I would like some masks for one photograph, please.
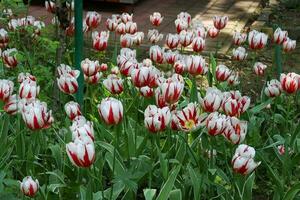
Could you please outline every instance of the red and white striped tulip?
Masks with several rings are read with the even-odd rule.
[[[163,57],[164,52],[163,49],[162,49],[157,45],[153,45],[155,46],[151,46],[149,51],[149,55],[152,61],[153,61],[157,63],[162,63],[164,59],[164,55]]]
[[[91,27],[92,28],[97,28],[101,21],[101,14],[98,13],[94,11],[88,11],[86,15],[85,21],[86,21],[87,26]]]
[[[9,40],[8,32],[4,29],[2,27],[0,30],[0,49],[6,48],[8,44]]]
[[[197,75],[203,75],[207,73],[208,69],[208,67],[206,65],[205,59],[201,56],[196,55],[186,56],[186,68],[188,72],[189,73],[194,76]]]
[[[188,31],[184,30],[180,32],[179,35],[179,41],[182,46],[185,47],[189,46],[192,42],[194,37],[194,33],[192,31]]]
[[[134,39],[133,35],[129,34],[126,33],[126,34],[121,35],[120,38],[120,44],[122,48],[127,48],[132,47],[134,43]]]
[[[72,122],[72,125],[69,127],[72,133],[72,139],[74,140],[79,137],[79,138],[86,137],[90,137],[91,140],[94,141],[94,133],[93,122],[87,121],[83,116],[79,115],[75,117]]]
[[[253,67],[253,69],[256,75],[260,76],[264,75],[264,73],[267,67],[268,66],[260,62],[256,62]]]
[[[237,173],[244,175],[250,174],[251,173],[259,166],[261,162],[255,162],[254,160],[255,154],[255,150],[253,147],[243,144],[242,144],[238,146],[238,147],[235,151],[235,153],[231,161],[233,168],[233,170]]]
[[[56,6],[55,1],[50,0],[46,0],[45,3],[45,7],[48,12],[54,14],[56,11]]]
[[[158,30],[154,29],[152,29],[148,30],[148,32],[147,37],[149,41],[153,44],[154,44],[162,40],[163,38],[163,34],[159,33]]]
[[[98,111],[100,116],[104,121],[106,124],[110,125],[114,125],[118,124],[122,121],[123,115],[123,106],[121,102],[121,101],[111,97],[107,97],[109,98],[102,99],[101,103],[97,105]]]
[[[285,153],[285,146],[283,145],[279,145],[278,147],[277,145],[278,152],[280,155],[284,155]]]
[[[220,30],[214,27],[209,27],[207,32],[209,36],[209,37],[214,38],[216,38],[219,34]]]
[[[235,72],[233,70],[227,80],[227,83],[230,85],[238,85],[240,83],[239,78],[239,72]]]
[[[6,67],[10,69],[14,68],[16,67],[18,63],[16,55],[19,52],[14,48],[10,49],[7,49],[2,52],[2,60],[5,66]]]
[[[107,70],[108,69],[108,65],[106,63],[102,63],[100,66],[100,71],[103,72]]]
[[[123,63],[119,65],[120,71],[120,73],[124,75],[125,76],[130,76],[132,72],[132,70],[138,68],[138,64],[136,59],[134,58],[128,58],[130,59],[126,59]]]
[[[131,78],[133,85],[140,88],[141,87],[148,86],[152,88],[157,86],[156,81],[160,74],[159,70],[153,67],[143,67],[145,66],[136,69],[133,69],[131,73]]]
[[[106,79],[103,82],[104,87],[113,94],[120,94],[123,90],[123,80],[116,75],[115,74],[111,74],[109,75],[108,75]]]
[[[273,80],[268,81],[265,88],[264,92],[266,96],[271,97],[276,97],[280,95],[282,91],[281,83],[277,80],[275,79],[271,79]]]
[[[231,143],[235,144],[239,144],[244,141],[245,138],[247,133],[247,123],[246,121],[242,121],[235,117],[230,117],[227,121],[225,130],[224,130],[223,134]]]
[[[119,23],[116,28],[116,32],[121,35],[127,33],[125,31],[126,25],[125,27],[125,23]]]
[[[200,37],[204,39],[206,38],[207,32],[204,26],[202,25],[197,27],[194,29],[194,34],[196,37]]]
[[[87,83],[91,84],[95,84],[99,83],[101,76],[102,78],[102,74],[101,72],[97,72],[95,75],[89,76],[84,75],[84,79]]]
[[[298,74],[294,73],[289,73],[287,74],[281,74],[280,79],[282,89],[286,92],[292,94],[290,93],[294,93],[299,89],[299,85],[300,77]]]
[[[112,32],[115,31],[118,25],[118,21],[115,19],[111,19],[109,18],[107,19],[105,24],[107,29]]]
[[[181,31],[186,30],[188,29],[188,25],[189,26],[187,21],[183,19],[176,19],[175,22],[175,23],[176,28],[178,35]]]
[[[231,73],[231,70],[226,66],[222,64],[220,65],[218,65],[216,69],[216,79],[219,81],[227,81],[227,80],[229,77]]]
[[[100,71],[100,66],[99,61],[94,61],[90,60],[87,58],[81,62],[81,66],[82,72],[85,74],[83,75],[89,76],[93,76],[98,72]]]
[[[228,21],[228,16],[214,16],[213,19],[213,23],[215,28],[219,30],[223,29],[223,27],[224,29]]]
[[[283,45],[283,49],[286,53],[287,52],[293,51],[296,47],[296,40],[292,40],[289,38],[288,38],[283,42],[282,47]]]
[[[204,50],[205,46],[205,40],[201,37],[197,36],[199,37],[195,37],[192,42],[192,47],[194,52],[200,52]]]
[[[167,46],[171,49],[177,48],[177,47],[179,44],[179,35],[177,34],[170,34],[170,33],[166,36],[166,40],[165,42]]]
[[[183,20],[187,22],[188,26],[191,24],[191,19],[192,19],[190,14],[186,12],[181,12],[177,15],[177,19],[179,19]]]
[[[36,77],[32,75],[29,73],[25,73],[21,72],[18,76],[18,82],[21,83],[26,80],[28,79],[32,81],[36,81]]]
[[[234,32],[233,37],[233,43],[238,46],[243,44],[247,39],[247,35],[246,33]]]
[[[22,117],[27,127],[32,130],[38,130],[48,128],[54,121],[51,109],[49,112],[47,109],[47,105],[45,102],[41,102],[38,100],[33,100],[35,101],[25,102],[21,107],[20,105]]]
[[[106,49],[108,44],[109,32],[103,31],[99,33],[96,30],[95,33],[94,31],[92,35],[93,41],[93,48],[99,51],[102,51]]]
[[[160,131],[164,131],[167,127],[170,122],[171,118],[171,115],[170,110],[168,107],[158,108],[154,105],[149,105],[146,109],[144,113],[144,122],[145,126],[150,132],[155,133]]]
[[[174,64],[173,66],[175,73],[180,74],[181,74],[185,71],[186,67],[186,65],[184,61],[180,59],[181,60],[177,60]]]
[[[59,89],[63,92],[67,94],[73,94],[77,92],[78,88],[78,84],[77,79],[79,76],[80,71],[76,76],[66,73],[59,76],[61,77],[57,78],[57,82]]]
[[[66,151],[69,158],[69,159],[73,165],[78,167],[87,168],[91,166],[94,163],[95,159],[95,149],[93,141],[89,138],[91,137],[84,136],[86,137],[77,137],[74,142],[69,142],[71,143],[66,144]]]
[[[214,136],[221,134],[223,134],[224,131],[226,127],[226,125],[228,118],[226,115],[223,115],[217,112],[212,112],[214,113],[209,114],[206,120],[206,127],[208,131],[208,134]]]
[[[221,107],[222,101],[223,96],[221,91],[215,88],[210,88],[209,86],[206,91],[206,96],[203,98],[200,97],[199,101],[201,106],[205,112],[213,112],[217,111]]]
[[[64,107],[64,109],[66,113],[70,120],[74,120],[75,117],[83,115],[82,114],[80,109],[80,105],[77,102],[71,101],[67,103],[66,103]]]
[[[14,87],[14,83],[12,81],[4,79],[0,79],[0,100],[5,101],[7,101],[12,94],[13,92]]]
[[[247,55],[248,55],[245,48],[243,47],[239,47],[235,49],[233,49],[232,53],[233,51],[233,59],[238,61],[242,61],[246,59]]]
[[[154,89],[147,86],[143,87],[142,86],[139,90],[141,95],[144,97],[148,98],[153,96],[154,94]]]
[[[123,13],[122,12],[121,19],[123,23],[126,23],[133,20],[133,14]]]
[[[278,27],[274,32],[273,37],[273,39],[276,44],[281,44],[286,40],[288,36],[288,32],[286,31],[280,30],[282,29]]]
[[[116,75],[118,75],[120,72],[119,68],[116,66],[115,66],[111,68],[111,74]]]
[[[39,94],[40,88],[37,84],[36,81],[32,81],[31,79],[25,79],[21,84],[19,88],[19,96],[22,100],[24,98],[29,99],[33,99],[37,98],[38,94]]]
[[[159,12],[155,12],[151,15],[150,16],[150,21],[153,26],[159,26],[163,20],[163,18]]]
[[[255,31],[257,30],[251,30],[253,31],[249,32],[248,39],[249,47],[252,49],[257,50],[261,49],[265,47],[267,43],[268,37],[267,35],[261,32]]]
[[[129,34],[133,34],[137,32],[137,24],[135,22],[129,21],[125,23],[125,32]]]
[[[31,197],[33,198],[36,194],[38,192],[39,186],[39,182],[36,178],[36,180],[33,180],[31,176],[25,176],[27,177],[23,178],[22,182],[20,182],[20,189],[25,196]]]
[[[179,55],[178,51],[173,52],[170,50],[166,52],[165,51],[163,55],[164,57],[164,61],[165,61],[169,64],[174,64],[177,60],[179,56]]]
[[[19,100],[16,94],[12,95],[11,95],[5,103],[3,109],[5,112],[11,115],[15,115],[18,111],[18,104]]]
[[[133,38],[133,43],[136,45],[140,45],[144,39],[144,33],[142,32],[137,32],[132,36]]]

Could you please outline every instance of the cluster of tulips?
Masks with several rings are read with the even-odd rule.
[[[120,41],[121,49],[116,61],[117,65],[110,67],[105,63],[100,64],[97,60],[84,59],[81,63],[81,68],[85,81],[89,84],[99,84],[102,80],[102,85],[113,95],[117,96],[124,92],[124,84],[131,85],[136,88],[142,97],[147,98],[155,97],[155,105],[148,105],[144,112],[144,121],[145,129],[154,134],[160,134],[167,129],[189,133],[197,130],[201,127],[206,127],[208,134],[212,136],[222,135],[233,144],[238,145],[231,162],[235,172],[245,175],[250,173],[261,163],[254,161],[255,149],[243,143],[247,133],[247,122],[238,118],[250,107],[250,98],[235,90],[223,92],[214,87],[207,88],[205,97],[198,94],[197,99],[183,107],[178,106],[185,90],[185,83],[188,78],[195,79],[196,75],[206,75],[210,70],[204,57],[198,54],[205,49],[205,41],[207,33],[210,38],[216,38],[221,30],[225,28],[228,21],[228,16],[214,16],[213,21],[213,26],[206,28],[200,21],[193,21],[191,15],[185,12],[181,12],[175,21],[176,33],[166,35],[165,45],[169,50],[156,45],[163,39],[163,35],[155,29],[148,30],[147,38],[152,45],[149,50],[149,57],[139,62],[136,57],[136,51],[130,48],[140,45],[144,39],[144,32],[138,32],[137,24],[133,20],[133,15],[126,13],[115,15],[106,20],[105,24],[108,31],[92,32],[93,48],[98,51],[106,50],[108,45],[109,33],[114,32],[120,35]],[[47,111],[47,104],[38,100],[40,89],[34,76],[28,73],[19,73],[18,80],[20,85],[18,94],[13,94],[14,88],[14,82],[4,79],[0,80],[0,98],[4,103],[4,111],[11,115],[20,113],[27,127],[33,130],[49,128],[54,121],[51,111]],[[94,133],[93,122],[87,120],[83,115],[78,103],[72,101],[65,104],[65,111],[72,123],[70,130],[72,134],[72,142],[66,144],[66,151],[71,163],[78,167],[90,167],[95,161]],[[233,43],[239,47],[233,50],[233,59],[239,61],[245,60],[247,56],[246,48],[242,46],[248,39],[249,50],[257,51],[264,48],[268,41],[268,36],[264,33],[253,30],[249,34],[236,32],[233,36]],[[111,126],[121,124],[123,117],[123,105],[120,99],[112,97],[105,97],[97,106],[99,115],[103,122]],[[280,80],[274,79],[267,82],[264,92],[268,97],[277,97],[284,91],[288,93],[295,93],[300,87],[300,75],[293,73],[280,75]],[[58,75],[57,84],[60,91],[71,95],[77,93],[80,71],[62,63],[57,69]],[[8,32],[4,29],[0,29],[0,44],[2,60],[7,69],[13,69],[18,65],[15,48],[6,49],[9,45],[9,39]],[[23,31],[24,26],[35,26],[35,38],[39,35],[44,23],[36,20],[31,16],[19,19],[10,19],[8,29],[12,31]],[[239,85],[239,73],[220,63],[216,68],[215,76],[217,81],[221,82],[226,81],[230,85]],[[295,49],[296,41],[289,39],[287,32],[277,28],[274,33],[272,41],[278,45],[282,45],[284,51],[289,52]],[[102,16],[96,12],[87,12],[84,22],[83,32],[87,32],[97,28],[100,24]],[[38,190],[39,184],[30,177],[25,177],[21,184],[21,191],[28,196],[33,197]],[[155,12],[150,17],[151,24],[156,27],[164,21],[160,13]],[[267,66],[260,62],[256,62],[253,67],[254,71],[257,75],[263,75]],[[163,73],[156,65],[167,64],[173,66],[173,74]],[[195,55],[189,55],[172,50],[179,48],[185,48],[191,45]],[[56,8],[55,2],[46,0],[45,5],[48,12],[55,13]],[[74,34],[74,19],[66,30],[66,34],[70,36]],[[74,4],[68,2],[67,6],[69,10],[74,10]],[[279,146],[279,152],[284,152],[284,146]],[[57,20],[52,20],[57,24]]]

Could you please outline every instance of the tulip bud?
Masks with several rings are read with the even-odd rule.
[[[125,23],[125,32],[129,34],[134,34],[137,30],[137,24],[131,21],[129,21]]]
[[[274,79],[273,79],[269,81],[266,86],[264,92],[266,96],[271,97],[275,97],[280,95],[282,90],[281,85],[281,84],[278,80]]]
[[[298,74],[294,73],[290,73],[286,74],[281,74],[280,79],[282,89],[288,93],[294,93],[298,90],[300,77]]]
[[[205,59],[201,56],[195,56],[194,55],[186,57],[186,64],[187,70],[190,74],[194,76],[197,75],[203,75],[207,73],[208,69],[208,67],[206,65]]]
[[[222,100],[222,92],[219,90],[215,88],[207,88],[206,92],[206,96],[203,99],[200,97],[199,101],[201,105],[205,112],[214,112],[218,110],[221,106]]]
[[[100,66],[100,71],[103,72],[107,70],[108,69],[108,65],[106,63],[102,63]]]
[[[230,85],[238,85],[240,83],[239,78],[239,73],[237,72],[232,71],[230,75],[227,80],[227,83]]]
[[[25,79],[21,84],[19,90],[19,96],[21,99],[24,98],[29,99],[33,98],[33,99],[37,98],[38,94],[39,94],[40,88],[37,84],[36,81],[33,81],[29,79]]]
[[[175,73],[180,74],[181,74],[185,71],[186,65],[185,67],[185,62],[181,60],[177,60],[174,64],[173,66]]]
[[[16,49],[14,48],[10,49],[6,49],[6,50],[2,52],[2,59],[4,64],[7,68],[11,69],[16,67],[18,63],[16,55],[18,53]]]
[[[219,34],[220,30],[214,27],[210,27],[209,29],[208,27],[208,33],[209,37],[214,38],[216,38]]]
[[[108,44],[109,32],[107,32],[103,31],[99,33],[96,30],[95,33],[94,31],[92,35],[93,41],[93,48],[99,51],[102,51],[106,49]]]
[[[188,25],[189,26],[191,22],[191,15],[189,13],[185,12],[181,12],[177,15],[177,19],[180,19],[186,21],[186,22]]]
[[[150,16],[150,22],[151,22],[153,26],[159,26],[161,23],[163,19],[163,18],[159,12],[155,12],[151,15]]]
[[[84,75],[84,79],[87,83],[91,84],[95,84],[99,83],[101,76],[102,78],[102,74],[101,72],[97,72],[95,75],[89,76]]]
[[[100,71],[100,66],[98,61],[92,61],[87,58],[81,62],[81,68],[84,74],[84,75],[89,76],[93,76],[98,72]]]
[[[69,118],[69,119],[73,120],[76,117],[82,115],[80,108],[80,106],[77,102],[71,101],[67,103],[66,103],[64,107],[66,113]]]
[[[114,98],[110,97],[103,99],[99,105],[97,106],[100,117],[104,120],[106,124],[111,125],[115,125],[121,122],[121,121],[123,117],[123,107],[122,103],[118,100]]]
[[[126,33],[125,30],[126,27],[124,23],[119,23],[116,28],[116,32],[119,34],[121,34],[121,35]]]
[[[200,25],[200,26],[194,29],[194,34],[196,37],[200,37],[204,39],[202,40],[205,40],[207,32],[206,31],[205,27],[202,25]]]
[[[17,95],[11,95],[7,101],[5,103],[3,109],[5,112],[11,115],[15,115],[18,111],[18,100],[19,102]]]
[[[238,47],[237,49],[233,49],[233,59],[238,61],[242,61],[245,60],[248,54],[246,53],[246,49],[243,47]]]
[[[126,23],[133,20],[133,14],[129,15],[131,14],[126,13],[122,13],[121,18],[122,22],[125,23]]]
[[[228,17],[226,16],[214,16],[213,19],[214,27],[219,30],[223,29],[223,27],[224,29],[228,21]]]
[[[95,159],[95,148],[93,142],[90,138],[91,137],[77,137],[74,142],[69,142],[71,143],[66,144],[66,148],[67,154],[70,160],[74,166],[86,168],[91,166],[94,163]]]
[[[114,19],[109,19],[109,17],[106,21],[106,27],[108,30],[112,32],[115,31],[118,25],[118,21]]]
[[[3,79],[0,79],[0,100],[5,101],[7,101],[12,94],[13,93],[14,83],[12,81]]]
[[[182,31],[185,30],[187,30],[188,26],[188,22],[186,20],[180,19],[176,19],[175,22],[176,29],[178,34]]]
[[[229,77],[231,73],[231,70],[226,67],[227,66],[220,64],[222,65],[218,65],[216,69],[216,79],[219,81],[227,81],[227,80]]]
[[[4,29],[2,27],[0,30],[0,49],[6,48],[8,44],[9,40],[8,32]]]
[[[244,141],[245,138],[247,133],[247,123],[246,121],[242,121],[238,119],[235,117],[231,117],[226,123],[226,127],[223,133],[223,134],[231,143],[235,144],[239,144]]]
[[[165,51],[163,55],[164,57],[163,61],[164,60],[169,64],[174,64],[176,60],[177,60],[179,55],[178,52],[178,51],[173,52],[170,50],[166,52]]]
[[[192,42],[194,37],[193,34],[193,32],[191,31],[186,31],[184,30],[180,32],[179,37],[180,44],[184,47],[185,47],[189,46]]]
[[[168,107],[160,108],[158,108],[154,105],[149,105],[146,109],[144,113],[144,120],[145,126],[149,131],[154,133],[165,130],[168,125],[169,124],[171,119],[171,115],[170,111]]]
[[[29,197],[34,197],[38,191],[39,187],[39,183],[37,179],[35,180],[33,180],[31,176],[26,176],[22,181],[21,183],[20,181],[20,189],[24,195],[28,196]]]
[[[264,72],[267,67],[267,66],[260,62],[256,62],[253,67],[253,69],[255,73],[255,74],[260,76],[264,75]]]
[[[233,170],[237,173],[239,173],[243,175],[246,175],[252,173],[260,164],[260,162],[258,162],[258,163],[254,161],[255,153],[255,149],[252,147],[244,144],[240,144],[236,150],[231,162],[233,166]]]
[[[130,34],[126,34],[128,33],[121,35],[120,38],[120,44],[122,48],[127,48],[132,47],[132,46],[134,42],[134,37]]]
[[[151,60],[158,63],[162,63],[163,61],[163,50],[157,45],[153,46],[151,46],[149,52]]]
[[[152,88],[157,86],[156,81],[160,73],[156,68],[152,67],[143,67],[145,66],[136,69],[133,69],[131,73],[131,79],[133,83],[135,86],[140,88],[141,87],[148,86]]]
[[[157,31],[159,30],[154,29],[150,29],[148,32],[148,33],[147,37],[149,41],[153,44],[157,43],[158,42],[163,39],[163,34],[161,34]]]
[[[226,125],[228,118],[226,115],[219,114],[218,112],[213,112],[207,117],[206,122],[206,127],[208,130],[208,134],[214,136],[218,135],[223,133],[226,127]]]
[[[143,87],[141,87],[139,91],[140,91],[140,94],[144,97],[149,98],[147,97],[152,97],[154,94],[154,90],[151,88],[147,86]]]
[[[101,19],[101,15],[98,13],[94,11],[88,11],[86,15],[86,16],[85,20],[87,25],[92,28],[97,28],[100,23]]]
[[[192,47],[194,52],[200,52],[204,50],[205,46],[205,40],[201,37],[195,37],[192,42]]]
[[[103,82],[103,84],[107,90],[108,90],[113,94],[120,94],[123,90],[123,80],[118,77],[118,76],[114,74],[110,74]]]
[[[296,40],[291,40],[291,39],[287,37],[287,38],[283,43],[283,50],[286,52],[288,52],[293,51],[296,47]]]
[[[166,37],[166,45],[171,49],[173,49],[177,47],[179,43],[179,35],[177,34],[168,34]]]
[[[59,89],[63,92],[67,94],[73,94],[77,92],[78,88],[78,84],[77,79],[79,75],[79,72],[75,77],[69,74],[62,74],[58,79],[57,77],[57,82]]]
[[[72,126],[70,126],[70,129],[72,133],[72,139],[75,140],[78,138],[89,137],[93,142],[94,140],[94,135],[93,122],[87,121],[83,116],[79,115],[74,118],[72,122]]]
[[[133,36],[132,34],[133,44],[137,45],[140,45],[144,39],[144,33],[142,32],[136,32]]]
[[[238,46],[243,44],[246,40],[247,38],[247,34],[238,32],[234,32],[233,39],[233,43]]]
[[[278,44],[281,44],[286,40],[288,36],[288,32],[286,31],[282,31],[281,28],[278,27],[275,31],[273,37],[274,42]]]
[[[267,43],[268,36],[265,34],[261,32],[259,32],[255,30],[254,30],[250,32],[248,36],[248,40],[249,46],[251,49],[261,49],[265,47]]]

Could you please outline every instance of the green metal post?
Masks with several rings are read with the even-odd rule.
[[[78,78],[78,83],[79,87],[77,92],[76,95],[76,99],[78,103],[82,106],[83,106],[83,100],[84,96],[83,95],[84,79],[83,74],[81,68],[82,55],[83,47],[83,41],[82,22],[83,8],[83,4],[82,0],[75,0],[75,63],[76,69],[80,71],[80,75]]]

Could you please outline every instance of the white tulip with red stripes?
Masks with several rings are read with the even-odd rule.
[[[23,178],[22,182],[20,182],[20,189],[24,195],[32,198],[35,196],[38,191],[39,187],[39,182],[36,178],[36,180],[33,180],[31,176],[25,176],[27,177]]]
[[[112,97],[107,97],[109,98],[102,99],[101,103],[97,105],[98,111],[100,116],[104,121],[106,124],[110,125],[114,125],[118,124],[122,121],[123,115],[123,107],[122,102]]]
[[[144,113],[144,122],[145,126],[149,131],[154,133],[165,130],[169,123],[170,123],[171,117],[170,109],[168,107],[158,108],[154,105],[149,105],[146,109]]]
[[[12,81],[4,79],[0,79],[0,100],[4,101],[8,100],[11,95],[12,95],[14,87],[14,83]]]

